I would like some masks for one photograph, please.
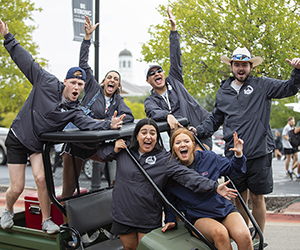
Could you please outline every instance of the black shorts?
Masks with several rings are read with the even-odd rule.
[[[97,149],[95,148],[84,148],[77,145],[73,144],[73,153],[75,157],[80,159],[84,161],[85,160],[90,158],[97,153]],[[61,154],[65,153],[69,155],[73,155],[71,153],[71,144],[67,143],[66,142],[63,146],[62,152]]]
[[[211,218],[221,223],[230,213],[237,212],[239,213],[238,209],[235,207],[224,217],[215,218]],[[204,217],[201,217],[197,218],[189,219],[189,221],[192,222],[190,223],[194,225],[197,220],[201,218],[202,218]]]
[[[268,153],[270,154],[257,158],[251,159],[246,161],[247,169],[245,174],[234,176],[230,177],[237,189],[241,193],[248,189],[255,195],[262,195],[271,193],[273,190],[272,162],[272,153]]]
[[[298,152],[298,148],[296,147],[292,147],[294,148],[284,148],[284,154],[287,155],[291,155]]]
[[[30,155],[35,153],[24,146],[13,133],[10,129],[9,131],[5,142],[5,146],[7,147],[7,163],[10,164],[27,164],[27,160]]]
[[[111,229],[111,232],[115,235],[124,235],[129,234],[135,231],[146,234],[150,232],[156,228],[150,228],[152,229],[146,228],[134,227],[126,225],[119,223],[114,220],[113,221]]]

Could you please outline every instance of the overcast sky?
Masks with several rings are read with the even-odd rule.
[[[136,59],[141,58],[141,44],[149,40],[150,36],[147,32],[151,24],[162,24],[163,18],[156,9],[159,4],[167,4],[168,0],[154,0],[150,1],[134,0],[100,0],[100,48],[99,52],[100,60],[100,64],[99,79],[102,79],[107,71],[114,69],[118,70],[118,56],[120,52],[126,48],[132,53],[133,57],[134,83],[139,84],[146,84],[144,74],[146,63],[142,63],[136,62]],[[39,52],[41,56],[49,61],[49,66],[48,70],[62,80],[64,79],[67,71],[70,67],[77,66],[79,61],[79,56],[80,42],[73,41],[72,0],[53,0],[49,1],[41,0],[32,0],[37,7],[42,7],[43,11],[39,13],[35,12],[33,16],[35,23],[38,27],[33,34],[33,39],[40,47]],[[90,55],[90,64],[94,69],[94,53],[93,46],[91,46]]]

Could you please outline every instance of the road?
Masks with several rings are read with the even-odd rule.
[[[273,169],[274,189],[272,193],[267,196],[300,196],[300,181],[297,180],[291,181],[289,177],[286,177],[285,172],[285,161],[278,160],[273,158]],[[0,185],[4,185],[6,186],[10,184],[8,169],[6,165],[0,165]],[[36,187],[32,173],[31,166],[26,166],[26,174],[25,187]],[[55,186],[59,186],[62,185],[62,168],[58,167],[54,175]],[[80,186],[85,188],[90,189],[91,180],[86,178],[86,176],[81,172],[80,179]],[[106,185],[106,181],[102,179],[102,185]]]

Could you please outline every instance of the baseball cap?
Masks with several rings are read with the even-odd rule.
[[[81,80],[86,81],[86,74],[85,72],[82,68],[78,67],[73,67],[68,70],[65,80],[66,79],[70,79],[72,78],[83,79]],[[75,75],[76,70],[77,71],[80,71],[82,74],[82,76],[78,75]]]
[[[148,75],[151,69],[154,68],[163,68],[161,66],[157,64],[152,64],[154,65],[148,65],[145,70],[145,75],[147,80],[148,79]]]

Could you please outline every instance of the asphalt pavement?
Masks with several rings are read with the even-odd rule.
[[[272,193],[266,196],[273,197],[295,197],[295,202],[290,204],[280,212],[267,211],[267,220],[264,235],[264,242],[268,243],[268,247],[265,249],[274,250],[299,250],[300,248],[299,240],[300,232],[300,180],[296,180],[296,178],[292,181],[285,173],[285,161],[273,159],[273,169],[274,189]],[[26,188],[15,206],[15,212],[25,210],[23,197],[36,191],[36,186],[32,174],[31,168],[29,165],[26,169],[26,179],[25,184]],[[0,186],[8,187],[9,183],[9,176],[7,166],[0,165]],[[91,180],[86,178],[83,173],[80,176],[80,186],[88,189],[89,190],[91,186]],[[0,214],[4,210],[5,202],[5,192],[0,193]],[[59,169],[54,175],[55,186],[60,185],[61,173]],[[102,180],[102,184],[105,184],[105,180]]]

